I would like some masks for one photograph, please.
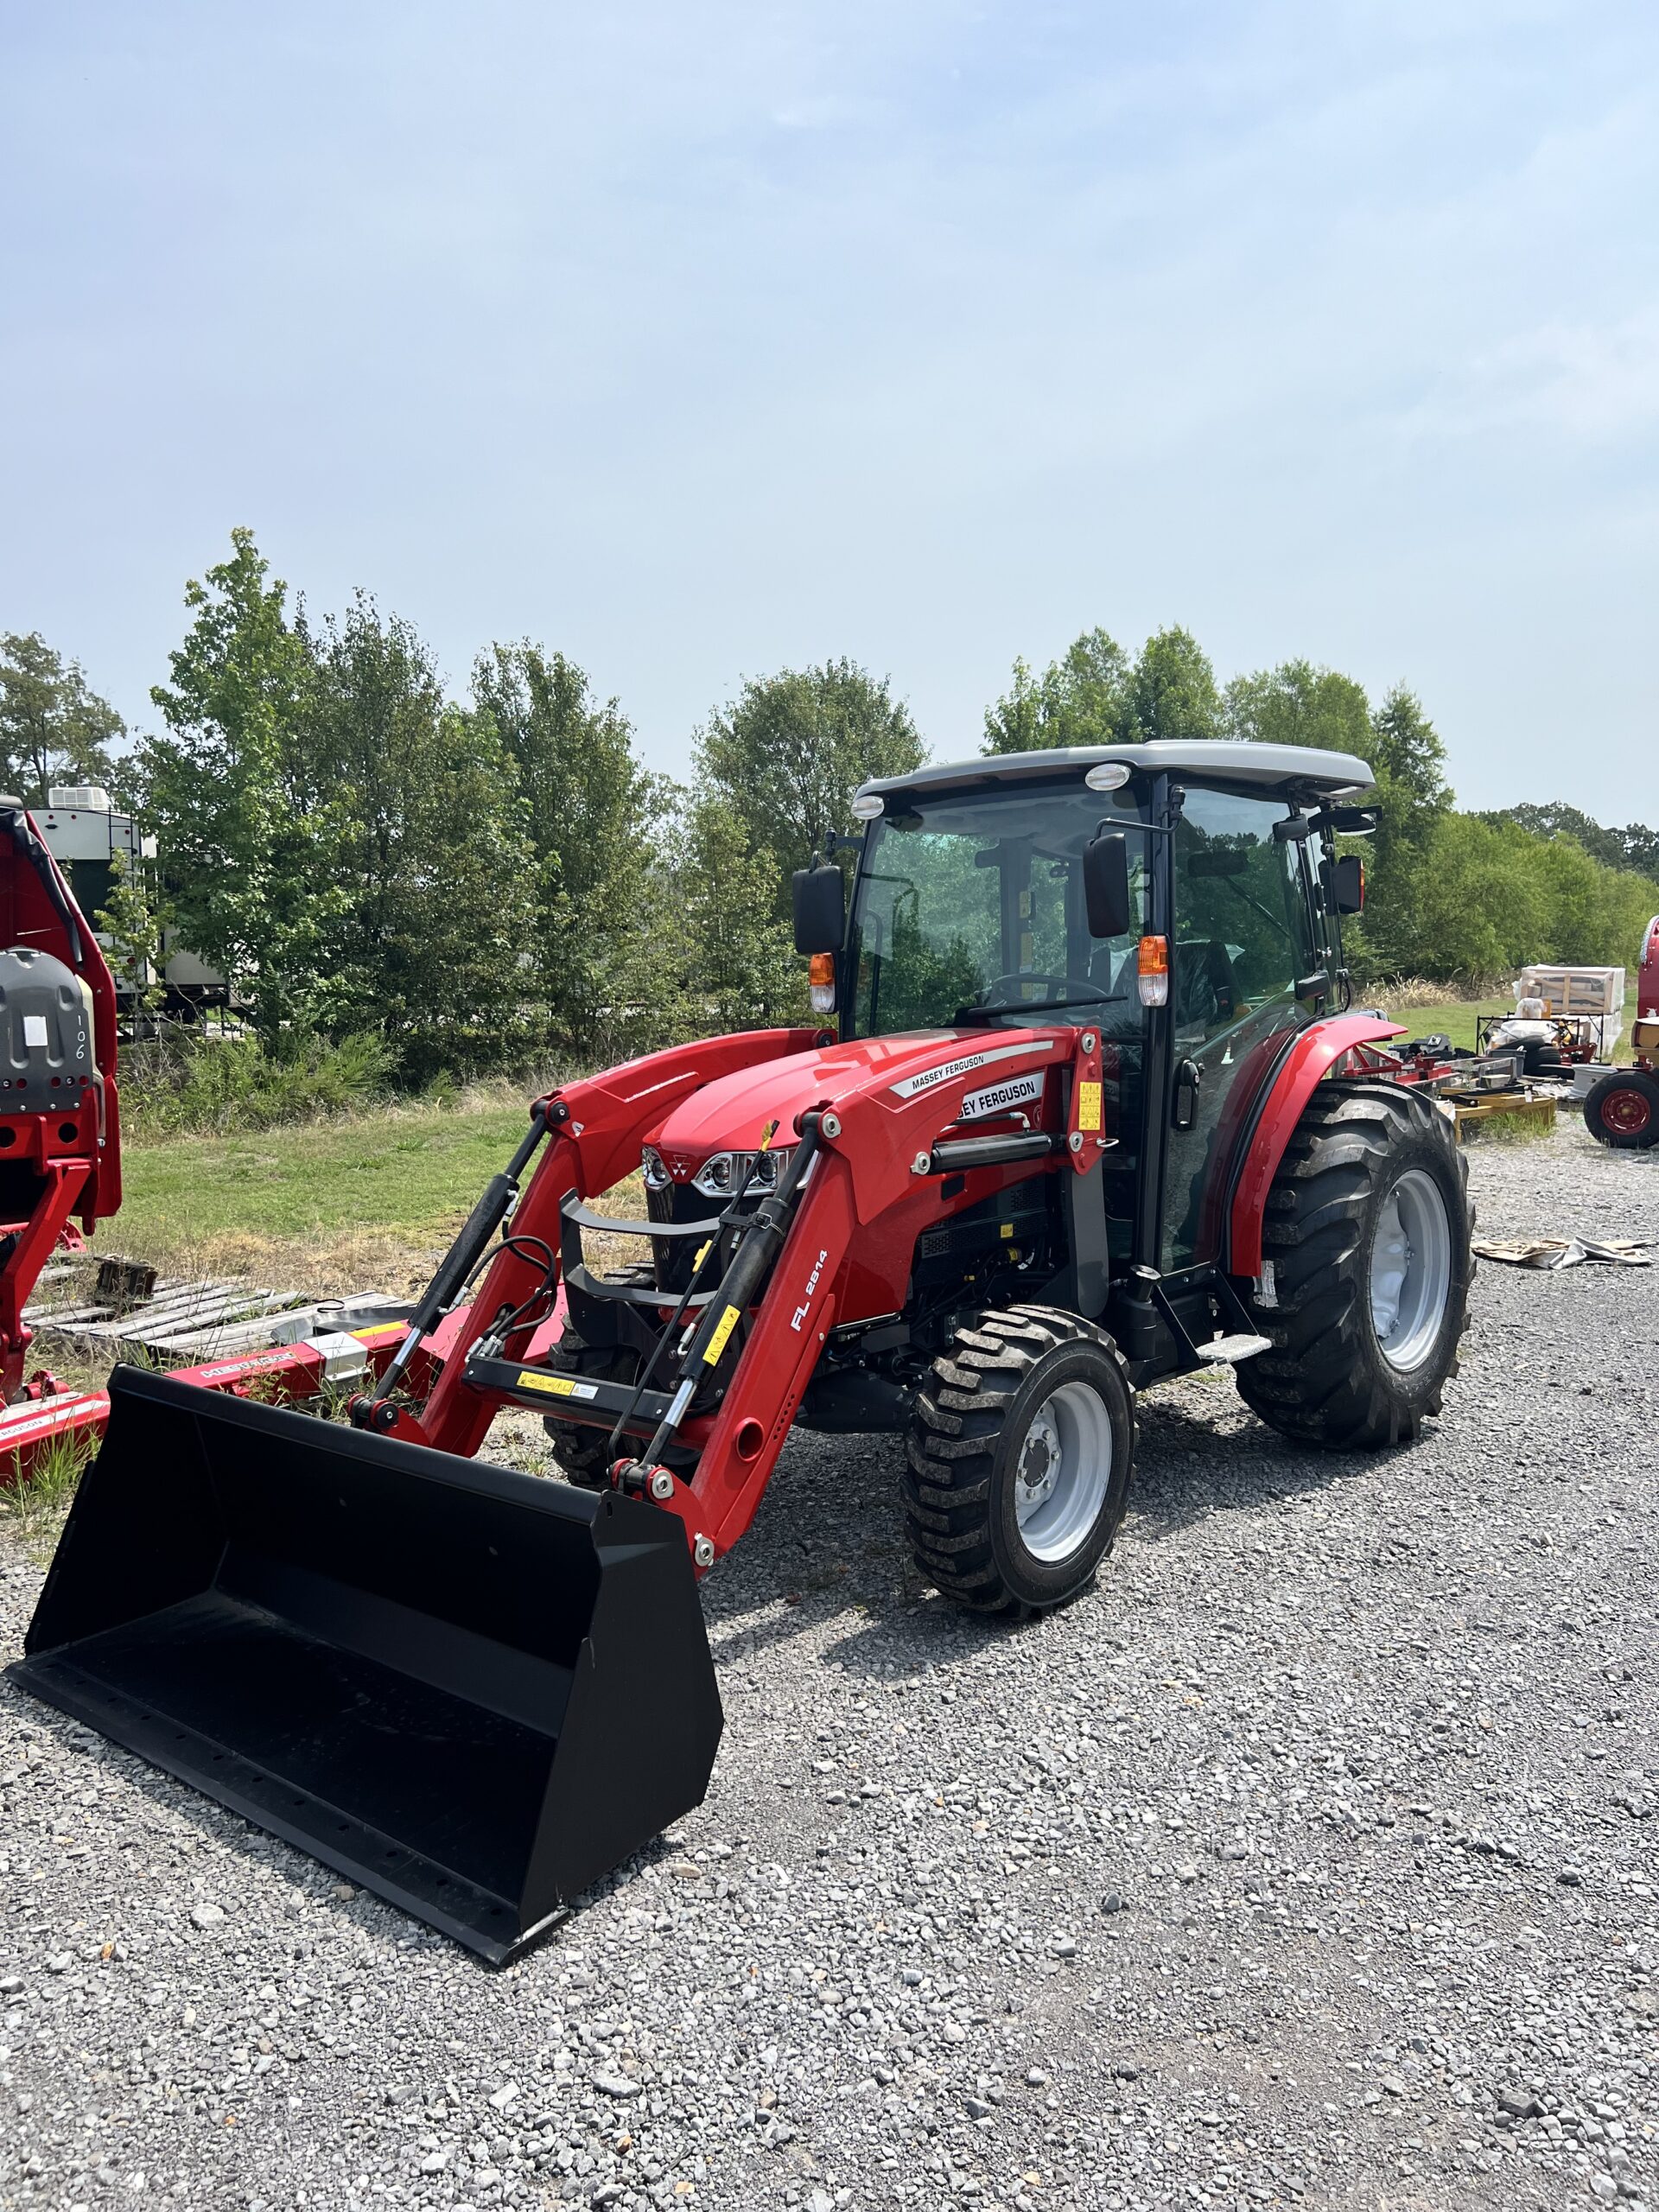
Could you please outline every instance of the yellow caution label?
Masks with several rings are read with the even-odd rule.
[[[571,1377],[552,1374],[544,1370],[522,1370],[517,1379],[518,1387],[559,1396],[591,1399],[597,1395],[593,1386],[582,1383]]]
[[[1085,1081],[1078,1084],[1077,1097],[1078,1129],[1083,1132],[1099,1133],[1103,1123],[1103,1084],[1097,1081]]]
[[[999,1224],[1001,1237],[1004,1240],[1012,1240],[1014,1234],[1014,1226],[1013,1223],[1008,1222]]]
[[[713,1366],[717,1363],[741,1317],[740,1309],[733,1306],[728,1306],[716,1326],[703,1356],[705,1363]]]

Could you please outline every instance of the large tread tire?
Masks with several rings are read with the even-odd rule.
[[[1065,1604],[1088,1585],[1115,1541],[1125,1511],[1136,1440],[1135,1401],[1123,1358],[1109,1335],[1072,1313],[1023,1304],[988,1312],[972,1325],[957,1328],[949,1349],[935,1361],[909,1426],[903,1484],[910,1548],[918,1572],[948,1599],[975,1612],[1025,1618]],[[1111,1428],[1111,1463],[1103,1499],[1085,1536],[1061,1560],[1036,1558],[1020,1538],[1014,1489],[1022,1446],[1036,1411],[1064,1384],[1080,1382],[1101,1398]]]
[[[1583,1111],[1586,1126],[1599,1143],[1615,1149],[1643,1150],[1659,1143],[1659,1077],[1643,1067],[1613,1071],[1594,1084],[1585,1098]]]
[[[1274,1302],[1244,1299],[1255,1326],[1273,1344],[1235,1370],[1239,1395],[1262,1420],[1296,1442],[1334,1448],[1381,1448],[1414,1440],[1425,1418],[1440,1413],[1445,1383],[1456,1375],[1475,1268],[1470,1241],[1475,1215],[1467,1196],[1467,1167],[1451,1122],[1433,1102],[1408,1088],[1383,1082],[1323,1083],[1311,1098],[1269,1191],[1263,1228],[1263,1254],[1274,1272]],[[1394,1184],[1413,1168],[1427,1172],[1445,1198],[1451,1235],[1450,1281],[1438,1333],[1420,1364],[1402,1372],[1384,1357],[1372,1319],[1370,1263],[1379,1219]]]

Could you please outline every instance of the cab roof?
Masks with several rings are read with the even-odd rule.
[[[960,762],[925,766],[905,776],[868,781],[861,786],[861,795],[967,790],[1077,773],[1100,764],[1122,762],[1137,772],[1172,772],[1194,783],[1211,783],[1328,799],[1354,796],[1373,786],[1370,766],[1357,757],[1315,748],[1243,741],[1218,740],[1154,742],[1100,747],[1056,748],[980,757]]]

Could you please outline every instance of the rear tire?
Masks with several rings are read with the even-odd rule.
[[[1583,1110],[1586,1126],[1599,1143],[1618,1149],[1648,1149],[1659,1141],[1659,1079],[1644,1068],[1615,1070],[1598,1082],[1586,1096]]]
[[[952,1601],[980,1613],[1026,1617],[1060,1606],[1087,1586],[1115,1540],[1125,1510],[1135,1442],[1135,1404],[1122,1358],[1110,1337],[1075,1314],[1040,1306],[1023,1306],[986,1312],[976,1324],[956,1330],[950,1349],[935,1362],[908,1428],[904,1487],[911,1552],[921,1574]]]
[[[1425,1417],[1440,1412],[1444,1383],[1456,1374],[1474,1265],[1469,1240],[1474,1216],[1466,1197],[1466,1166],[1450,1122],[1435,1105],[1405,1087],[1380,1083],[1326,1083],[1315,1090],[1271,1186],[1263,1227],[1263,1256],[1273,1267],[1274,1302],[1245,1299],[1255,1325],[1274,1345],[1236,1369],[1238,1392],[1260,1417],[1294,1441],[1336,1448],[1376,1448],[1414,1440]]]

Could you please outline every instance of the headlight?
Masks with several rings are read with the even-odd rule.
[[[775,1188],[790,1147],[775,1147],[765,1153],[721,1153],[712,1155],[692,1179],[692,1188],[710,1198],[727,1198],[747,1188],[752,1193],[766,1192]]]
[[[671,1179],[658,1153],[652,1147],[646,1146],[642,1148],[641,1163],[643,1179],[647,1189],[660,1190],[668,1186]]]
[[[722,1197],[729,1194],[732,1185],[734,1155],[728,1153],[721,1153],[711,1156],[692,1179],[693,1188],[702,1193],[713,1197]]]

